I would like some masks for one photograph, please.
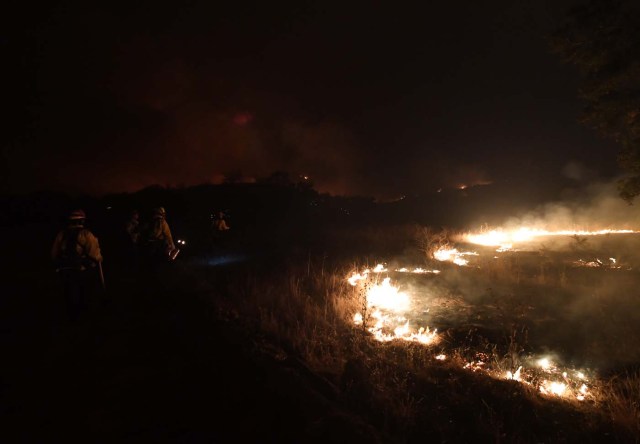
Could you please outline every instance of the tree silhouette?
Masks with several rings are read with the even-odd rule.
[[[581,118],[582,123],[596,130],[602,135],[619,143],[621,147],[618,157],[619,166],[629,174],[619,182],[620,197],[631,203],[640,193],[640,6],[636,2],[625,0],[591,0],[575,8],[567,14],[564,24],[552,34],[550,40],[552,51],[560,56],[564,61],[574,65],[580,70],[584,80],[578,94],[586,103]]]

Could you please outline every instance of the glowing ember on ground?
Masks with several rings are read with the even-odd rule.
[[[504,378],[510,380],[514,380],[529,386],[532,386],[543,395],[551,396],[555,396],[582,401],[595,396],[589,389],[585,382],[587,379],[583,371],[564,369],[559,369],[558,366],[547,357],[542,357],[533,361],[534,367],[526,368],[520,365],[514,374],[510,371],[504,372]],[[569,375],[570,373],[576,376],[577,380],[572,379]],[[487,369],[488,373],[492,373]]]
[[[623,268],[617,264],[617,260],[614,258],[610,258],[607,260],[602,260],[597,258],[591,261],[586,261],[582,259],[577,259],[579,260],[573,262],[572,264],[577,267],[598,268],[605,268],[618,269]]]
[[[580,387],[579,392],[580,393],[576,395],[576,399],[580,401],[586,400],[585,399],[586,395],[588,395],[588,388],[585,383]]]
[[[463,367],[464,369],[468,369],[474,371],[478,371],[485,370],[485,363],[481,361],[470,361],[472,362],[467,362]]]

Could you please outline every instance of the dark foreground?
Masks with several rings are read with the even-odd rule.
[[[444,365],[427,364],[425,350],[387,347],[364,341],[347,356],[345,365],[332,373],[312,371],[287,337],[264,331],[254,319],[244,317],[234,307],[248,297],[246,282],[268,282],[287,272],[287,264],[305,262],[290,251],[280,256],[222,255],[199,258],[184,257],[154,275],[132,274],[112,269],[105,303],[75,324],[64,321],[53,272],[16,272],[8,282],[2,313],[2,337],[5,360],[2,369],[3,391],[4,442],[154,442],[165,443],[240,442],[264,443],[335,442],[363,443],[392,442],[631,442],[602,416],[552,400],[543,400],[530,396],[520,384],[494,380]],[[409,366],[399,356],[404,353],[415,363]],[[343,343],[353,343],[346,329]]]
[[[215,298],[225,298],[225,283],[235,274],[267,269],[266,264],[240,264],[221,266],[214,274],[218,290],[201,281],[196,284],[187,266],[176,263],[154,276],[112,275],[107,296],[100,307],[73,323],[65,321],[53,276],[47,273],[34,281],[32,275],[14,276],[4,301],[2,325],[3,359],[3,415],[9,426],[3,429],[4,442],[68,442],[73,439],[89,442],[316,442],[338,441],[377,442],[375,429],[336,403],[335,387],[325,379],[310,372],[301,361],[287,354],[236,319],[215,309]]]

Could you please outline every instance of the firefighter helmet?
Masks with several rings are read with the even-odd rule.
[[[86,219],[86,215],[83,209],[77,209],[70,212],[69,215],[68,219],[71,220],[82,220]]]
[[[154,216],[159,216],[164,217],[166,216],[166,212],[164,208],[165,207],[157,207],[159,208],[155,208],[153,212]]]

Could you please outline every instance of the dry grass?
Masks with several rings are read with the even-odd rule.
[[[437,230],[430,227],[415,227],[413,235],[418,249],[429,259],[433,259],[433,253],[440,248],[449,248],[453,242],[453,238],[456,234],[452,229],[444,228]]]
[[[241,318],[253,320],[257,330],[277,343],[284,353],[297,356],[313,371],[326,375],[341,389],[343,402],[381,426],[387,435],[397,437],[398,442],[411,442],[416,433],[431,433],[445,440],[467,439],[477,432],[487,442],[567,442],[575,439],[594,443],[611,430],[615,437],[623,442],[640,441],[640,376],[635,372],[599,382],[597,397],[586,403],[546,398],[530,386],[463,369],[464,365],[480,356],[492,367],[494,375],[503,375],[508,371],[515,372],[535,346],[539,332],[553,334],[545,326],[535,330],[530,323],[542,318],[557,316],[561,330],[555,334],[574,333],[575,327],[563,318],[581,302],[580,310],[596,319],[610,309],[611,293],[595,291],[581,270],[569,268],[563,258],[546,249],[528,255],[504,254],[498,261],[490,257],[464,270],[468,287],[477,293],[470,310],[491,306],[493,328],[502,332],[497,338],[485,338],[476,330],[470,329],[466,337],[458,332],[444,332],[444,343],[431,347],[401,341],[384,344],[373,341],[365,328],[353,326],[353,316],[357,311],[366,314],[366,294],[347,284],[346,279],[358,264],[320,257],[292,264],[272,274],[243,276],[229,285],[229,303]],[[455,232],[408,229],[403,233],[405,246],[418,246],[426,263],[430,262],[429,252],[451,243]],[[592,353],[609,352],[607,342],[587,337]],[[465,417],[468,423],[457,422],[467,432],[450,425],[451,417]],[[454,265],[438,264],[444,269],[456,276],[460,271]],[[628,312],[632,306],[620,295],[621,311]],[[618,325],[621,337],[637,338]],[[444,351],[449,358],[444,363],[434,358]],[[384,233],[374,230],[369,235],[383,237]],[[536,310],[530,310],[529,304],[536,304]],[[548,311],[547,307],[555,307],[557,312]]]
[[[338,374],[351,353],[350,337],[355,333],[347,328],[346,319],[351,319],[358,308],[350,287],[344,280],[345,275],[337,271],[330,272],[317,270],[311,271],[299,267],[294,270],[285,271],[277,276],[247,279],[244,284],[242,295],[238,300],[236,307],[242,317],[256,322],[260,331],[272,338],[277,338],[285,348],[300,357],[311,367],[319,371],[334,373]]]
[[[610,379],[603,388],[603,405],[613,421],[623,429],[627,434],[628,438],[634,442],[640,442],[640,372],[635,372],[616,376]]]
[[[511,436],[510,442],[529,442],[532,427],[559,409],[560,418],[575,423],[575,417],[593,416],[593,428],[597,431],[603,427],[600,411],[570,404],[548,410],[538,393],[526,386],[498,380],[461,369],[477,353],[485,353],[500,372],[516,369],[526,343],[526,332],[515,329],[509,332],[505,344],[498,345],[488,342],[456,346],[447,345],[450,358],[447,362],[436,361],[435,356],[442,351],[442,347],[427,347],[414,343],[397,343],[381,344],[374,341],[361,329],[354,326],[352,321],[354,313],[361,310],[362,296],[344,280],[351,270],[348,265],[320,271],[299,267],[283,271],[281,275],[245,280],[242,293],[234,303],[240,317],[254,319],[260,332],[273,340],[288,354],[298,356],[312,371],[327,375],[341,387],[343,402],[381,426],[386,436],[392,436],[400,442],[412,442],[414,434],[429,431],[443,437],[452,437],[459,433],[467,438],[478,432],[484,441],[500,442]],[[606,404],[611,416],[627,435],[640,436],[637,429],[637,405],[632,402],[631,380],[628,385],[617,384],[617,403]],[[451,414],[466,417],[465,432],[450,428],[446,418]],[[536,411],[537,420],[518,416],[523,411]],[[505,403],[514,412],[505,414],[501,403]],[[573,425],[564,426],[571,432]],[[575,433],[584,433],[576,428]]]

